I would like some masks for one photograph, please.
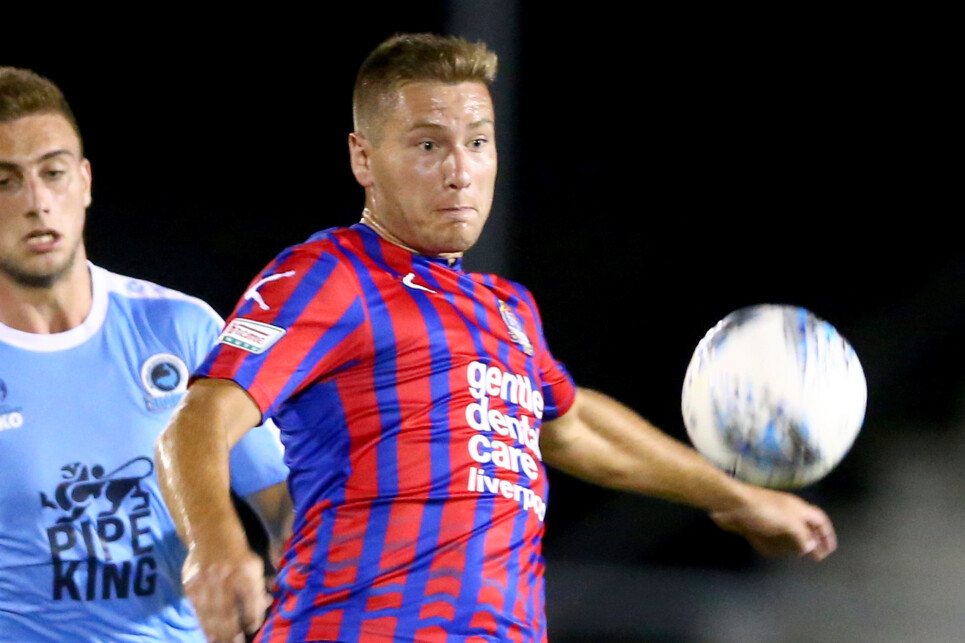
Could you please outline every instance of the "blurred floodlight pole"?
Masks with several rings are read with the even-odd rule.
[[[465,266],[467,270],[495,273],[511,277],[512,263],[511,251],[513,247],[511,229],[515,211],[515,188],[517,171],[515,141],[517,126],[516,116],[519,30],[519,0],[449,0],[447,4],[446,32],[469,39],[484,41],[499,56],[499,68],[496,81],[492,88],[495,104],[499,171],[493,207],[484,232],[476,246],[466,255]]]

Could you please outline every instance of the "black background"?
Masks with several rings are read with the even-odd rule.
[[[496,128],[500,145],[514,150],[513,205],[505,247],[509,276],[527,284],[540,303],[550,345],[581,385],[608,391],[681,440],[680,388],[691,351],[705,331],[730,311],[748,304],[771,302],[801,304],[830,321],[852,342],[867,371],[869,403],[866,425],[845,462],[824,481],[801,492],[834,513],[855,508],[874,485],[874,462],[881,444],[907,431],[941,433],[959,415],[965,256],[958,228],[962,200],[951,198],[951,115],[954,84],[939,17],[796,11],[753,13],[614,9],[606,3],[572,12],[519,3],[517,55],[508,61],[517,82],[510,96],[493,87],[496,102],[515,111],[513,130]],[[210,15],[165,13],[46,40],[4,49],[2,63],[32,68],[59,83],[79,118],[95,179],[87,236],[90,259],[114,271],[150,279],[201,297],[225,316],[252,276],[283,247],[299,242],[316,230],[357,221],[364,196],[349,172],[346,138],[351,129],[350,94],[356,68],[370,48],[395,31],[444,31],[450,6],[442,1],[405,6],[372,4],[311,20],[293,13]],[[658,565],[698,565],[751,568],[759,562],[743,544],[715,530],[703,514],[646,499],[628,499],[555,474],[545,550],[548,561],[586,558]],[[623,526],[593,523],[618,501],[626,507]]]

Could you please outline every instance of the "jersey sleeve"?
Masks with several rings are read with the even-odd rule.
[[[241,497],[246,497],[286,480],[289,472],[283,461],[283,449],[278,429],[270,420],[268,420],[261,425],[247,432],[243,437],[230,451],[230,473],[232,490]]]
[[[320,249],[315,246],[297,246],[282,253],[254,279],[230,316],[217,344],[194,376],[231,379],[248,392],[266,418],[276,415],[280,406],[314,381],[324,377],[357,358],[359,351],[359,329],[367,322],[362,297],[356,280],[334,249]]]
[[[230,451],[230,481],[232,490],[241,497],[245,497],[286,480],[289,472],[284,462],[284,451],[275,426],[267,422],[246,433]],[[206,304],[197,300],[201,312],[195,326],[196,332],[185,334],[192,360],[191,367],[196,367],[215,343],[218,336],[224,325],[222,318]]]
[[[576,387],[575,382],[562,363],[554,359],[547,349],[541,360],[541,367],[543,386],[542,391],[545,403],[543,421],[555,419],[565,414],[570,408],[575,400],[576,394]]]
[[[542,392],[545,404],[543,417],[544,421],[557,418],[565,414],[575,401],[576,393],[576,384],[563,363],[555,359],[549,348],[548,342],[545,337],[542,319],[534,297],[529,290],[517,284],[523,300],[530,306],[538,328],[539,345],[538,352],[536,356],[542,383]]]

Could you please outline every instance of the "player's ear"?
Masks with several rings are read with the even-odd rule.
[[[80,165],[82,179],[84,183],[85,194],[84,199],[85,207],[89,207],[92,202],[92,171],[90,162],[87,158],[83,158]]]
[[[363,187],[367,188],[374,185],[374,178],[372,174],[371,163],[372,159],[370,153],[372,146],[371,142],[360,132],[354,132],[349,135],[349,148],[351,169],[358,183]]]

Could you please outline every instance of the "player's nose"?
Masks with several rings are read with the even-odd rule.
[[[469,163],[468,152],[460,146],[455,146],[446,159],[443,165],[444,171],[444,176],[447,186],[456,189],[464,189],[470,186],[472,182],[472,178],[469,169]]]
[[[51,190],[40,177],[32,176],[28,176],[25,180],[25,184],[24,195],[26,199],[26,212],[28,215],[33,214],[41,214],[49,213],[51,209],[52,197]]]

